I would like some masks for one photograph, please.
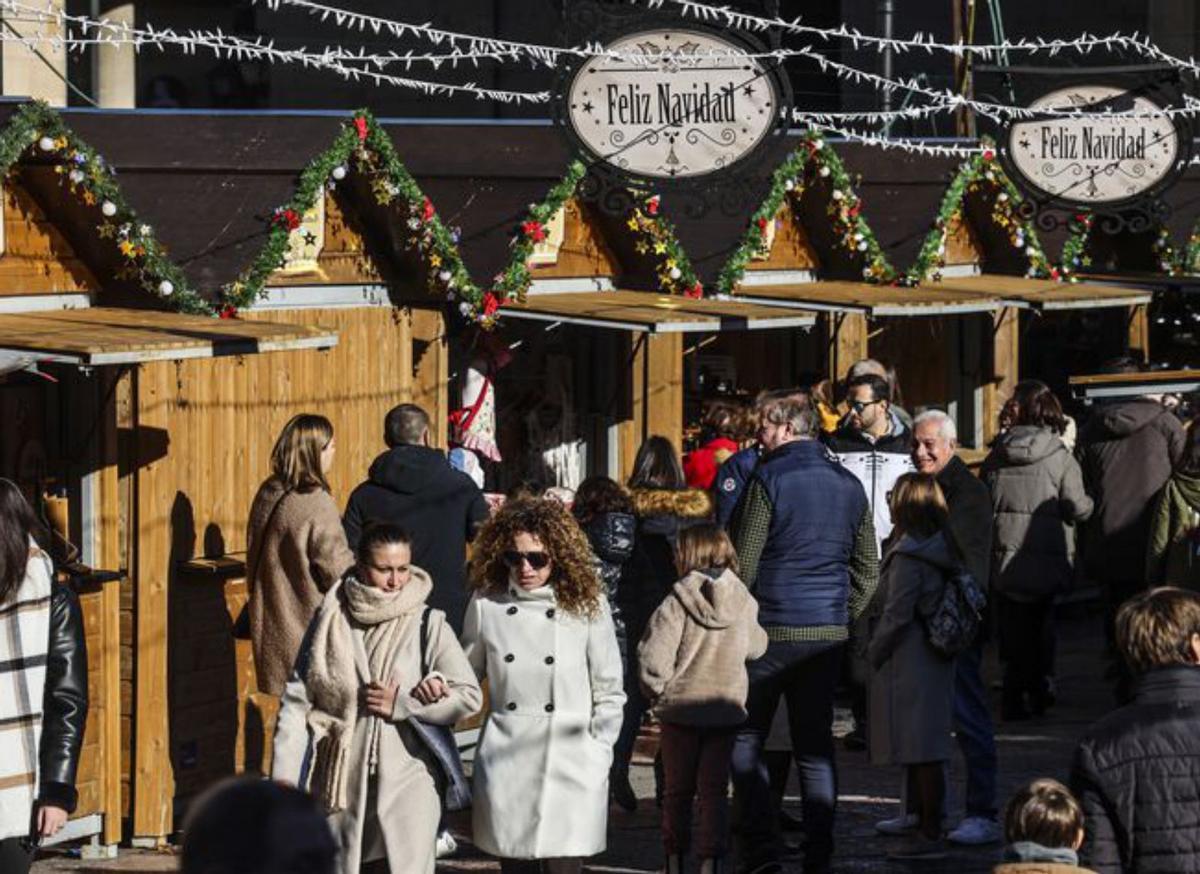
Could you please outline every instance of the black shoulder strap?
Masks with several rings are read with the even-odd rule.
[[[421,668],[421,679],[423,680],[429,674],[429,667],[427,659],[428,627],[431,607],[425,606],[422,612],[419,631],[420,660]]]

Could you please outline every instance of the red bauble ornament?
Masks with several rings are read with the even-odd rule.
[[[501,300],[494,293],[489,291],[484,294],[482,301],[482,311],[485,316],[491,316],[501,307]]]
[[[290,232],[297,229],[301,223],[300,217],[296,211],[290,208],[282,209],[276,210],[273,218],[275,223]]]
[[[685,297],[692,299],[699,299],[703,297],[703,288],[701,283],[698,280],[696,283],[684,292]]]
[[[757,227],[761,233],[765,234],[767,230],[769,223],[769,218],[761,217],[756,220]]]
[[[238,311],[237,307],[230,303],[226,303],[220,310],[218,314],[220,319],[233,319],[237,317]]]
[[[982,154],[983,160],[991,162],[995,158],[995,154],[994,150],[990,149],[985,149]]]
[[[435,210],[431,201],[428,197],[425,197],[422,209],[422,221],[429,222],[435,217]]]
[[[655,216],[659,213],[660,200],[659,196],[653,196],[646,201],[645,208],[647,215],[651,216]]]
[[[354,118],[354,124],[358,138],[360,142],[365,142],[368,135],[368,123],[365,117],[359,116]]]

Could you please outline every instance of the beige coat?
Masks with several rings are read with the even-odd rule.
[[[430,590],[429,577],[415,567],[411,593],[415,594],[413,610],[397,620],[409,626],[398,652],[393,675],[400,689],[391,719],[380,734],[376,771],[372,775],[368,760],[368,740],[375,718],[362,713],[355,724],[348,759],[347,808],[330,816],[330,825],[340,845],[339,873],[358,874],[363,861],[387,857],[392,874],[433,874],[436,833],[441,814],[441,797],[435,781],[436,761],[405,722],[413,715],[427,723],[448,725],[479,710],[483,698],[474,673],[442,611],[430,611],[425,659],[431,673],[442,677],[450,689],[449,698],[424,706],[406,693],[421,681],[419,631],[421,613]],[[283,695],[274,742],[272,778],[301,786],[306,785],[311,756],[308,717],[313,705],[303,677],[307,672],[308,649],[301,652]],[[361,627],[352,623],[358,681],[365,686],[371,676]],[[321,609],[344,609],[339,600],[340,582],[326,596]]]
[[[474,763],[473,834],[477,848],[499,857],[529,859],[590,856],[605,850],[608,806],[608,779],[613,744],[620,730],[625,700],[622,665],[610,611],[605,598],[595,618],[577,618],[558,609],[552,585],[528,593],[515,587],[501,594],[476,595],[468,605],[462,641],[477,675],[488,677],[490,707]]]
[[[674,585],[673,591],[652,615],[638,649],[639,679],[659,719],[667,722],[700,727],[736,726],[745,720],[748,685],[746,662],[763,656],[769,643],[766,633],[757,622],[758,605],[739,578],[728,569],[715,578],[704,572],[692,572]]]
[[[259,690],[281,696],[306,630],[325,592],[354,564],[354,556],[347,544],[338,509],[331,495],[322,490],[284,493],[283,485],[272,477],[262,484],[252,504],[247,531],[247,573],[254,571],[255,579],[248,579],[250,628]]]

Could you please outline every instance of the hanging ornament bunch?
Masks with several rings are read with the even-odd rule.
[[[798,210],[801,197],[818,195],[827,190],[826,213],[836,234],[837,243],[855,263],[860,264],[863,280],[884,284],[893,281],[896,275],[862,213],[862,200],[854,191],[853,183],[841,160],[818,131],[810,131],[803,135],[800,146],[774,172],[768,194],[750,218],[746,232],[718,276],[717,289],[720,294],[735,293],[751,260],[768,254],[765,249],[772,223],[780,222],[780,211],[789,203]]]
[[[340,130],[332,146],[312,160],[302,173],[291,201],[273,211],[268,221],[266,242],[254,261],[237,279],[222,288],[220,310],[235,314],[265,294],[267,280],[286,262],[290,234],[300,227],[303,215],[352,171],[363,175],[377,203],[398,212],[409,233],[404,239],[408,249],[423,267],[430,291],[475,310],[482,304],[482,296],[470,277],[457,249],[457,234],[441,221],[432,204],[399,159],[389,136],[367,110],[359,110]]]
[[[945,260],[949,234],[964,220],[964,211],[967,197],[979,198],[988,205],[990,222],[1005,232],[1012,247],[1020,252],[1026,263],[1025,276],[1060,279],[1060,270],[1049,262],[1033,225],[1019,215],[1019,207],[1023,199],[1019,190],[998,163],[993,145],[985,139],[981,153],[960,165],[943,198],[932,229],[925,239],[913,265],[906,274],[906,284],[940,279]]]
[[[61,185],[82,204],[98,214],[96,228],[99,237],[113,240],[122,260],[116,277],[134,282],[178,311],[196,314],[212,314],[212,308],[188,284],[179,268],[168,259],[165,247],[158,241],[149,225],[142,223],[124,199],[115,178],[115,171],[89,146],[77,138],[56,112],[43,102],[30,102],[18,109],[0,135],[0,174],[9,175],[20,159],[32,150],[36,156],[53,161],[55,173]]]
[[[1166,275],[1173,276],[1180,275],[1183,271],[1183,257],[1176,249],[1168,228],[1164,225],[1158,229],[1152,247],[1158,271]]]
[[[626,222],[628,229],[637,235],[635,252],[651,259],[660,290],[667,294],[676,294],[695,299],[702,298],[704,294],[703,286],[695,273],[690,260],[679,243],[673,228],[661,215],[661,199],[659,195],[642,195],[635,203]]]
[[[1092,213],[1085,211],[1074,213],[1068,223],[1068,236],[1062,248],[1059,267],[1060,275],[1065,281],[1078,282],[1078,273],[1086,271],[1092,264],[1092,257],[1087,245],[1095,218]]]
[[[1185,248],[1182,260],[1184,272],[1194,274],[1200,274],[1200,222],[1199,220],[1192,230]]]

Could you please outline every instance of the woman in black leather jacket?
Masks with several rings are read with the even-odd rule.
[[[75,779],[88,708],[86,651],[80,608],[74,592],[54,582],[53,565],[34,537],[40,526],[19,488],[9,480],[0,479],[0,633],[7,641],[20,641],[19,650],[10,649],[0,669],[6,694],[0,697],[0,722],[18,726],[0,735],[0,798],[0,870],[7,874],[27,874],[37,842],[60,831],[77,803]],[[31,753],[40,728],[36,757]]]
[[[633,552],[636,523],[629,494],[616,482],[605,476],[592,476],[583,481],[575,494],[572,511],[588,539],[593,553],[597,570],[605,589],[611,610],[622,659],[628,673],[627,649],[629,645],[625,623],[619,604],[619,585],[623,569]]]

